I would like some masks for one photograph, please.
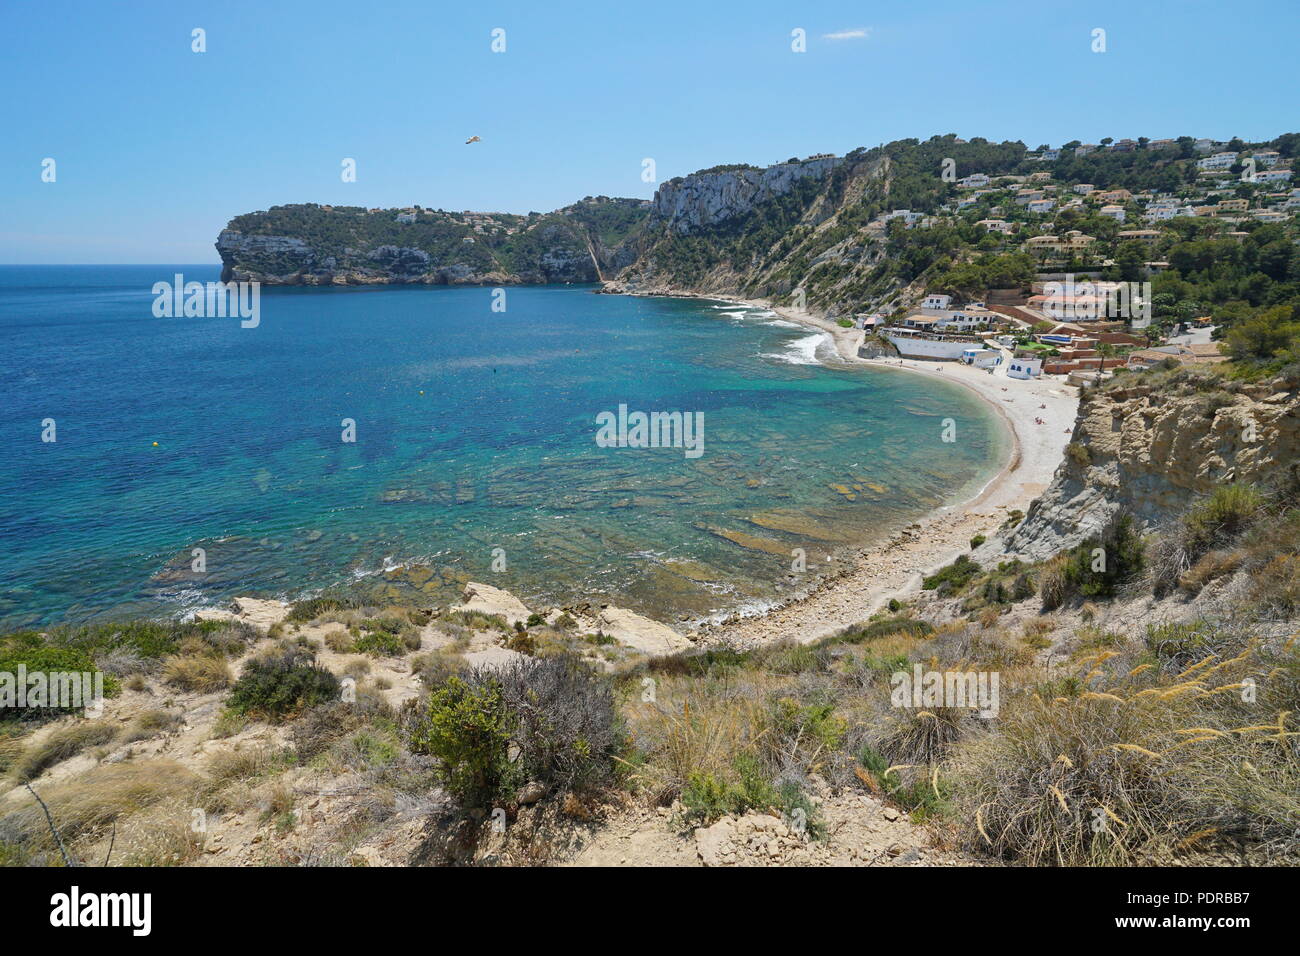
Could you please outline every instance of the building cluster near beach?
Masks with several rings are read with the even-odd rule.
[[[1143,371],[1164,362],[1183,364],[1209,364],[1226,360],[1217,343],[1209,340],[1208,317],[1188,331],[1164,341],[1147,331],[1141,319],[1111,317],[1107,304],[1117,301],[1123,283],[1098,283],[1085,295],[1072,295],[1058,290],[1071,287],[1065,282],[1034,282],[1034,292],[1027,297],[1015,290],[993,290],[1000,302],[974,301],[957,306],[949,294],[928,293],[918,306],[890,318],[880,313],[857,315],[855,325],[868,333],[858,353],[865,358],[899,357],[935,361],[955,361],[1017,380],[1059,375],[1076,385],[1092,384],[1109,377],[1118,366]]]
[[[1203,364],[1224,362],[1209,315],[1164,316],[1153,324],[1151,279],[1168,270],[1190,241],[1243,242],[1264,225],[1290,224],[1300,209],[1300,188],[1292,187],[1291,159],[1276,149],[1187,137],[1149,140],[1144,137],[1092,144],[1075,141],[1059,148],[1042,147],[1025,158],[1044,167],[1020,175],[991,174],[976,170],[951,180],[950,198],[930,214],[900,208],[878,215],[868,227],[882,236],[939,227],[976,229],[982,252],[1028,254],[1037,270],[1033,281],[1020,288],[990,288],[963,295],[962,289],[910,289],[885,311],[855,314],[853,324],[867,332],[859,355],[963,362],[1012,379],[1062,375],[1073,384],[1090,384],[1110,376],[1118,366],[1141,371],[1164,363]],[[1105,153],[1132,153],[1145,150],[1181,160],[1178,175],[1149,188],[1113,188],[1113,184],[1076,181],[1090,169],[1110,169],[1095,161]],[[1173,266],[1185,272],[1193,266],[1176,261]]]

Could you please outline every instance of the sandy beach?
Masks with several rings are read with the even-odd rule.
[[[1010,453],[1002,467],[974,499],[941,508],[920,521],[852,555],[851,566],[827,578],[811,592],[760,615],[732,617],[720,623],[703,626],[689,635],[698,642],[748,646],[787,637],[808,643],[865,620],[892,597],[918,590],[922,577],[970,551],[969,540],[979,533],[991,538],[1014,510],[1024,511],[1049,483],[1062,459],[1076,419],[1079,390],[1057,379],[1019,380],[1005,377],[1005,363],[994,374],[959,363],[910,359],[861,359],[856,355],[865,333],[805,311],[775,306],[764,300],[745,300],[665,292],[669,295],[705,299],[770,310],[784,319],[830,334],[837,350],[836,363],[851,366],[870,366],[886,372],[932,376],[962,385],[997,410],[1011,434]]]

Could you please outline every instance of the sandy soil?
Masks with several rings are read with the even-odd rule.
[[[917,374],[936,377],[964,386],[997,410],[1013,437],[1007,462],[973,500],[943,508],[881,543],[858,551],[849,567],[803,597],[757,616],[732,618],[720,624],[705,625],[691,636],[698,641],[746,646],[786,637],[808,643],[865,620],[890,598],[919,589],[921,578],[970,550],[969,540],[979,533],[991,537],[1013,510],[1027,511],[1029,503],[1046,488],[1063,457],[1076,418],[1079,390],[1060,379],[1018,380],[1005,377],[1006,362],[992,374],[960,363],[903,359],[859,359],[856,353],[865,333],[805,311],[775,306],[764,300],[740,300],[701,296],[687,296],[771,310],[782,318],[832,335],[837,353],[835,365],[870,366],[889,374]]]

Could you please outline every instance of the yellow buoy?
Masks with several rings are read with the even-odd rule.
[[[158,442],[155,441],[152,443],[153,447],[158,447]]]

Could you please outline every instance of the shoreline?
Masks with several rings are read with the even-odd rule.
[[[1005,461],[973,497],[942,506],[885,540],[862,546],[852,552],[852,566],[824,578],[807,593],[753,615],[732,614],[718,623],[702,623],[687,635],[698,643],[748,647],[787,637],[806,644],[865,621],[891,598],[919,591],[922,577],[972,551],[969,542],[978,533],[989,539],[975,551],[975,560],[988,560],[1002,553],[995,535],[1012,511],[1027,512],[1030,503],[1044,491],[1062,460],[1077,416],[1079,390],[1060,381],[1011,379],[958,363],[915,359],[862,359],[856,353],[865,333],[802,310],[776,306],[765,300],[687,293],[610,290],[610,294],[691,298],[770,311],[783,319],[830,335],[843,367],[869,367],[937,377],[961,385],[995,411],[1007,427],[1011,447]]]

